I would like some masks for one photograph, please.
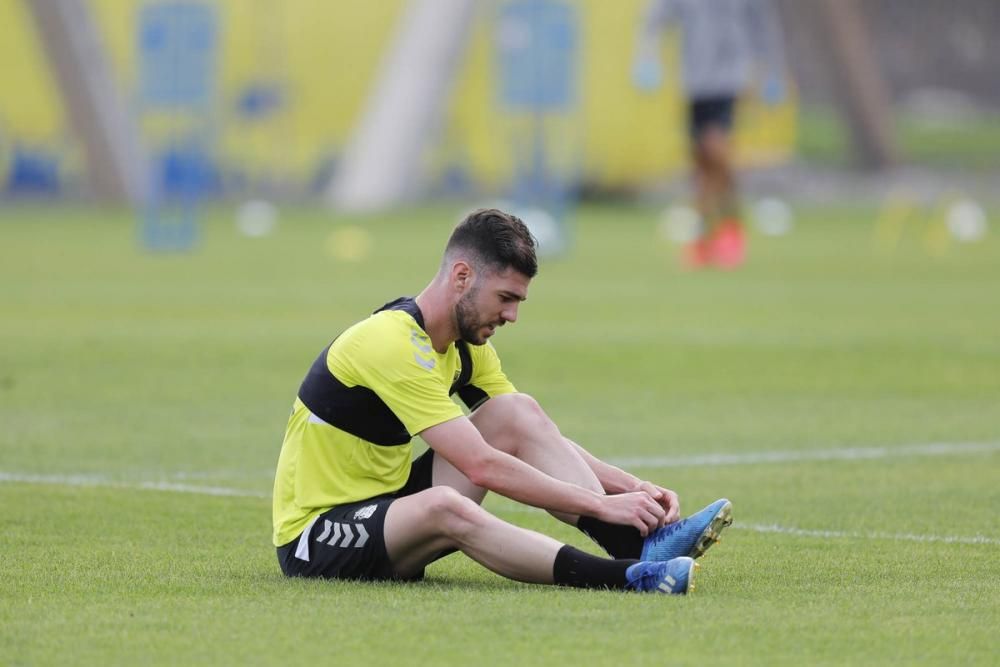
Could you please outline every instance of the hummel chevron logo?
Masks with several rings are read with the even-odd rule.
[[[429,343],[429,338],[423,334],[419,334],[416,330],[411,330],[411,343],[421,351],[425,353],[430,353],[432,349],[431,345]]]
[[[436,361],[433,359],[428,359],[421,356],[416,352],[414,352],[414,358],[417,363],[424,368],[429,371],[435,369]]]
[[[324,530],[316,539],[317,542],[325,542],[330,546],[336,546],[342,548],[346,548],[351,546],[355,536],[350,524],[344,522],[343,524],[324,520]],[[357,532],[357,540],[353,545],[354,548],[360,548],[369,540],[369,535],[365,528],[362,524],[357,523],[352,525]]]

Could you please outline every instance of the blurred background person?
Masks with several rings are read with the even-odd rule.
[[[681,82],[688,109],[695,204],[701,219],[700,235],[685,248],[683,262],[689,268],[713,266],[730,269],[740,266],[746,257],[746,241],[733,162],[731,135],[737,99],[756,83],[763,101],[772,106],[785,97],[784,54],[779,21],[769,0],[649,0],[639,29],[633,68],[633,81],[640,90],[649,92],[659,88],[664,78],[660,41],[662,33],[675,24],[681,32]]]

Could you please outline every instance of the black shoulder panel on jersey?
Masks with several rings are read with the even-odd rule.
[[[459,354],[460,364],[460,373],[453,383],[449,390],[449,395],[453,395],[468,383],[471,378],[472,372],[472,364],[471,355],[467,343],[463,340],[458,340],[455,344]]]
[[[327,346],[312,365],[300,387],[298,397],[311,412],[323,421],[352,435],[380,446],[394,446],[408,443],[412,438],[401,421],[373,390],[363,386],[347,387],[330,372],[326,362],[329,346]]]
[[[401,310],[411,315],[421,329],[424,329],[424,318],[416,302],[414,297],[401,297],[385,304],[373,312],[373,314],[388,310]]]
[[[449,394],[457,394],[470,410],[473,410],[490,397],[481,389],[469,383],[472,375],[473,365],[468,345],[465,341],[460,340],[455,343],[459,352],[461,367],[461,372],[451,388]]]
[[[490,397],[486,392],[472,384],[469,384],[457,390],[458,395],[470,410],[474,410]]]

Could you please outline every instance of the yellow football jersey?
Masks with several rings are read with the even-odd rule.
[[[470,346],[460,341],[441,354],[435,351],[423,327],[423,318],[414,299],[402,298],[390,303],[366,319],[347,329],[321,353],[303,381],[289,418],[275,476],[273,499],[274,544],[279,547],[295,539],[312,518],[332,507],[398,491],[408,478],[412,454],[411,438],[428,428],[463,415],[462,409],[450,397],[457,393],[471,410],[489,397],[516,391],[503,372],[493,345]]]

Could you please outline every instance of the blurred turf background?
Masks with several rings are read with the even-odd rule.
[[[332,337],[385,301],[421,290],[435,270],[447,233],[466,207],[442,205],[370,218],[335,217],[308,208],[286,209],[274,234],[254,239],[238,234],[229,207],[210,210],[199,249],[185,256],[142,252],[128,215],[75,208],[8,206],[0,209],[0,425],[0,499],[4,557],[0,561],[0,662],[7,664],[337,663],[342,664],[654,664],[677,663],[809,664],[909,662],[988,664],[995,658],[1000,564],[1000,450],[865,460],[659,467],[635,471],[677,489],[688,512],[724,494],[734,500],[737,524],[705,561],[697,594],[684,600],[527,587],[502,580],[457,554],[429,568],[426,583],[408,586],[282,580],[270,544],[270,482],[288,410],[306,368]],[[688,273],[677,268],[677,248],[658,237],[655,208],[585,205],[576,218],[573,250],[566,258],[545,260],[516,322],[493,339],[517,388],[535,395],[567,434],[602,457],[686,457],[703,454],[1000,442],[1000,244],[995,231],[979,243],[942,242],[925,223],[913,223],[888,245],[873,206],[845,204],[839,207],[796,207],[796,228],[784,238],[752,236],[750,264],[741,271]],[[488,505],[506,518],[586,547],[580,535],[543,515],[492,499]],[[140,489],[144,482],[216,487],[250,494],[231,498]],[[371,243],[363,261],[337,260],[345,237]],[[763,533],[752,528],[769,525],[834,534]],[[979,544],[919,540],[979,536]],[[48,474],[50,483],[11,481]]]

